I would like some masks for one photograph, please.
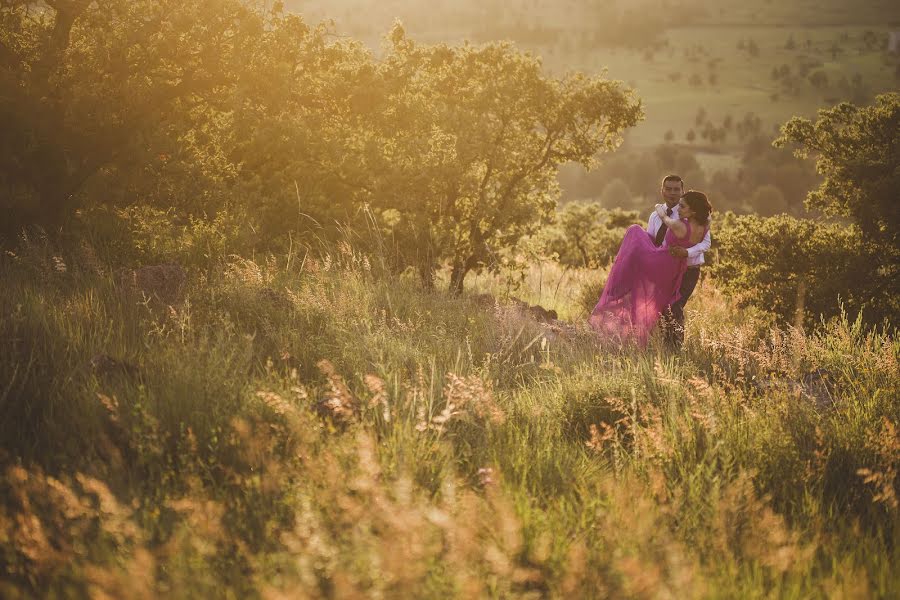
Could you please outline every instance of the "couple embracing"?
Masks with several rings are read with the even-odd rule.
[[[668,175],[663,180],[660,192],[665,203],[657,204],[646,229],[637,224],[627,229],[600,298],[589,319],[590,325],[602,335],[635,342],[641,347],[646,347],[652,329],[659,322],[666,342],[680,349],[684,338],[684,307],[697,285],[704,254],[711,244],[709,229],[711,206],[705,193],[692,190],[684,191],[682,178],[676,175]]]

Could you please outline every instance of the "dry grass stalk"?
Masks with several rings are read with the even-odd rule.
[[[883,504],[896,513],[898,506],[898,500],[896,492],[897,471],[900,466],[900,436],[895,425],[885,416],[882,422],[882,426],[878,432],[874,432],[867,438],[867,446],[874,452],[882,466],[877,468],[859,468],[856,473],[863,478],[863,482],[874,487],[873,502]]]
[[[317,362],[317,367],[328,378],[329,389],[319,404],[324,410],[338,422],[349,422],[355,420],[358,409],[358,403],[341,376],[336,371],[331,361],[324,359]]]

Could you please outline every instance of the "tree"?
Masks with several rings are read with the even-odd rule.
[[[760,51],[758,44],[752,38],[747,41],[746,47],[747,51],[751,57],[759,57]]]
[[[379,209],[395,208],[402,214],[406,226],[397,229],[397,246],[408,263],[418,265],[426,283],[440,261],[450,262],[450,291],[460,292],[467,272],[498,267],[498,252],[515,244],[551,218],[558,194],[556,175],[558,166],[569,161],[591,167],[599,153],[617,148],[622,130],[635,124],[643,113],[639,101],[617,83],[573,73],[558,80],[544,76],[539,59],[517,51],[508,42],[477,46],[417,45],[397,25],[389,35],[389,47],[380,70],[389,90],[392,109],[389,117],[374,120],[379,147],[391,149],[391,161],[385,160],[374,183],[372,202]]]
[[[245,64],[230,96],[228,159],[235,167],[236,196],[251,207],[268,237],[286,237],[289,232],[328,237],[338,228],[364,216],[364,207],[372,204],[376,176],[387,167],[382,163],[393,160],[394,145],[386,144],[375,135],[377,126],[398,110],[390,102],[390,92],[369,51],[358,42],[344,39],[329,40],[329,31],[323,26],[309,26],[296,14],[276,14],[243,58]],[[408,124],[391,122],[399,131],[409,132]]]
[[[809,82],[817,89],[823,89],[828,87],[828,78],[826,73],[822,70],[818,70],[811,73],[808,77]]]
[[[819,316],[831,317],[839,314],[842,305],[850,313],[860,311],[874,322],[890,313],[888,307],[873,301],[866,280],[866,263],[871,259],[861,243],[861,233],[858,228],[782,215],[765,218],[749,215],[723,219],[723,224],[715,233],[719,247],[716,260],[712,268],[718,286],[742,302],[772,312],[784,323],[815,323]]]
[[[600,267],[609,264],[615,256],[624,235],[624,228],[639,221],[637,211],[608,210],[593,202],[568,202],[557,211],[553,224],[541,232],[544,246],[551,252],[556,254],[561,264],[574,267]]]
[[[426,284],[440,265],[450,263],[452,291],[460,291],[468,271],[498,267],[499,255],[551,218],[557,197],[557,167],[571,161],[590,168],[599,154],[619,146],[621,132],[641,119],[641,103],[619,83],[578,74],[555,78],[544,75],[540,60],[507,44],[417,46],[398,25],[389,33],[383,58],[377,61],[361,43],[332,36],[277,7],[266,13],[253,11],[238,0],[202,0],[194,4],[164,0],[110,1],[60,0],[46,4],[18,1],[0,3],[0,79],[5,93],[0,96],[0,187],[12,228],[25,223],[60,225],[88,201],[153,204],[195,215],[215,211],[226,202],[240,202],[272,244],[294,230],[319,237],[350,231],[362,243],[381,243],[391,267],[417,266]]]
[[[605,209],[595,202],[568,202],[559,209],[551,226],[544,228],[541,232],[544,245],[549,252],[554,253],[561,264],[573,267],[595,267],[605,259],[603,248],[610,234],[608,229],[604,226],[604,217]]]
[[[817,172],[823,177],[821,185],[806,196],[807,208],[822,210],[825,214],[850,218],[862,233],[861,243],[865,244],[872,259],[867,286],[872,298],[891,298],[895,304],[900,294],[900,233],[897,225],[900,221],[900,204],[897,200],[900,185],[900,96],[897,92],[878,96],[873,105],[861,107],[845,102],[830,109],[820,110],[816,122],[796,116],[781,127],[781,136],[773,142],[778,148],[796,143],[795,154],[801,158],[815,155]]]
[[[187,123],[203,117],[203,106],[234,80],[234,65],[261,24],[238,0],[206,0],[194,2],[112,0],[99,3],[82,0],[57,0],[49,3],[14,0],[0,4],[0,78],[5,92],[0,96],[0,128],[4,133],[0,149],[0,182],[6,189],[7,228],[33,222],[55,227],[70,217],[83,201],[80,191],[106,168],[130,168],[137,171],[169,152]]]

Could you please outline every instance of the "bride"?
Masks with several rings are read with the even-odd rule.
[[[709,218],[712,208],[705,193],[689,190],[679,200],[678,220],[666,215],[666,204],[656,204],[656,212],[668,228],[662,245],[657,247],[647,232],[639,225],[633,225],[627,229],[600,298],[589,319],[590,325],[599,333],[623,340],[633,340],[641,347],[646,347],[651,330],[665,309],[679,298],[679,288],[686,269],[686,259],[674,256],[668,251],[671,246],[691,247],[703,239],[709,226]]]

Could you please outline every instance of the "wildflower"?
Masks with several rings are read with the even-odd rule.
[[[372,374],[367,374],[364,378],[364,382],[372,395],[369,401],[369,407],[375,407],[382,406],[382,412],[385,422],[390,421],[391,414],[388,402],[386,386],[385,382],[380,378]]]
[[[484,487],[495,484],[495,482],[493,477],[494,473],[493,469],[490,467],[482,467],[477,470],[477,474],[479,479],[479,483]]]

